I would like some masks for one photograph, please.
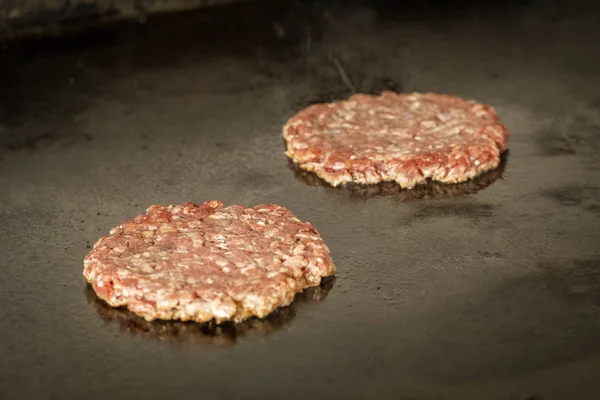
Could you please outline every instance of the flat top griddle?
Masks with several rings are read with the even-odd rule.
[[[4,399],[97,398],[180,398],[184,396],[239,399],[318,398],[363,399],[599,399],[600,341],[600,87],[597,9],[584,2],[505,2],[495,5],[467,1],[449,5],[391,6],[391,2],[258,2],[181,15],[150,18],[146,24],[116,24],[76,35],[11,45],[0,53],[0,303],[0,397]],[[330,247],[338,269],[337,276],[264,321],[253,320],[242,326],[216,326],[142,321],[126,312],[107,308],[87,287],[82,275],[82,260],[92,243],[118,223],[143,211],[147,205],[212,200],[233,204],[279,203],[315,225]],[[408,193],[390,187],[333,189],[288,167],[280,128],[293,113],[312,102],[347,97],[352,90],[376,93],[388,88],[400,91],[430,91],[450,93],[494,105],[512,134],[502,170],[458,188],[432,186]]]

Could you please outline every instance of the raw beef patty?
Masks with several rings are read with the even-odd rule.
[[[152,205],[145,213],[112,229],[109,235],[98,240],[84,261],[84,275],[99,297],[112,306],[124,306],[147,320],[160,319],[204,322],[214,319],[217,323],[229,320],[238,322],[253,316],[264,317],[279,307],[289,305],[296,294],[305,288],[318,285],[322,277],[334,274],[335,270],[328,248],[312,225],[299,220],[286,208],[270,204],[250,208],[239,205],[225,207],[220,201],[209,201],[200,206],[190,203],[173,206]]]
[[[493,107],[451,96],[429,93],[399,94],[385,91],[380,96],[357,94],[344,101],[312,105],[293,116],[284,127],[283,134],[287,144],[287,155],[302,169],[313,172],[333,186],[353,182],[364,184],[394,181],[404,188],[411,188],[429,179],[447,183],[466,181],[498,166],[501,153],[506,150],[509,132],[500,122]]]

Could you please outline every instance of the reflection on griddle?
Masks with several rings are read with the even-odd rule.
[[[396,200],[404,202],[426,198],[443,198],[456,197],[473,194],[489,186],[499,179],[502,179],[508,157],[508,151],[502,155],[501,162],[498,167],[493,170],[487,172],[472,180],[456,184],[450,184],[428,181],[428,183],[416,186],[412,189],[402,189],[396,182],[387,182],[371,185],[357,184],[351,183],[344,186],[337,187],[333,187],[319,177],[314,173],[305,171],[299,168],[298,165],[289,160],[288,167],[293,170],[297,179],[310,186],[321,186],[340,193],[348,193],[350,197],[364,200],[377,197],[389,196],[393,196]]]
[[[107,323],[117,323],[122,331],[137,337],[146,337],[166,342],[185,343],[205,343],[217,345],[234,345],[239,338],[246,336],[264,336],[279,330],[290,323],[295,317],[298,309],[303,303],[324,300],[335,281],[335,277],[328,277],[323,280],[320,286],[309,288],[298,294],[291,305],[278,309],[265,318],[252,318],[241,323],[228,323],[216,324],[212,322],[204,323],[199,323],[176,321],[147,321],[130,312],[125,307],[115,308],[110,306],[98,297],[89,284],[85,290],[88,303],[93,304],[100,317]]]

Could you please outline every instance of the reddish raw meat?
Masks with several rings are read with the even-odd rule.
[[[253,316],[264,317],[278,307],[290,304],[297,293],[308,287],[319,285],[322,277],[334,274],[335,268],[326,245],[312,225],[300,221],[286,208],[275,205],[261,205],[251,208],[239,205],[226,207],[219,201],[209,201],[200,206],[190,203],[174,206],[152,206],[143,214],[112,229],[109,235],[98,240],[84,261],[84,275],[99,297],[112,306],[124,306],[147,320],[168,319],[203,322],[213,320],[220,322],[230,320],[238,322]]]
[[[283,135],[287,143],[287,155],[302,169],[313,172],[333,186],[353,182],[367,184],[395,181],[403,188],[411,188],[430,179],[447,183],[456,183],[471,179],[499,165],[501,153],[506,150],[509,132],[500,122],[492,107],[452,96],[437,94],[399,94],[385,91],[379,96],[360,94],[354,95],[345,101],[312,105],[293,116],[284,127]]]

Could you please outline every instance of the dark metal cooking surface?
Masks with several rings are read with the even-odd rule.
[[[116,25],[86,35],[13,46],[0,52],[0,277],[0,397],[4,399],[45,398],[202,398],[477,399],[600,399],[600,243],[600,86],[597,11],[581,2],[508,1],[494,6],[474,1],[450,6],[395,7],[355,2],[242,4],[209,12],[151,19],[144,25]],[[112,227],[155,203],[213,200],[250,204],[275,202],[316,225],[330,247],[338,268],[336,281],[262,323],[222,328],[143,322],[125,312],[107,309],[87,290],[82,274],[82,260],[92,243]],[[446,92],[493,104],[512,133],[503,177],[465,186],[465,196],[435,186],[414,197],[385,188],[371,191],[326,188],[288,168],[279,131],[288,117],[312,101],[347,96],[349,87],[374,93],[390,86],[398,90]]]

